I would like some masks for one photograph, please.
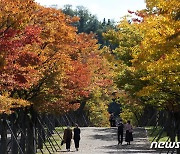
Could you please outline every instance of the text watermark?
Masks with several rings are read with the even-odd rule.
[[[152,142],[150,147],[151,149],[154,148],[165,149],[176,148],[176,149],[180,148],[180,142]]]

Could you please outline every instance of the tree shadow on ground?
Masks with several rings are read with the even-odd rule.
[[[94,129],[94,132],[97,134],[90,136],[94,139],[98,139],[106,141],[110,141],[112,140],[116,141],[117,139],[117,128],[104,128],[102,129]],[[146,142],[146,133],[144,129],[142,128],[135,128],[135,131],[134,129],[133,135],[134,139],[139,140],[137,141],[141,140],[139,141],[145,140]],[[125,130],[124,132],[124,137],[125,135]]]
[[[69,151],[65,150],[61,150],[60,153],[66,153],[77,152],[76,150],[71,150]]]
[[[136,145],[138,144],[134,144],[128,145],[124,144],[122,145],[116,145],[106,146],[102,146],[102,149],[106,149],[110,150],[106,153],[157,153],[157,151],[149,149],[149,147],[144,147],[144,144],[140,144]]]
[[[96,139],[107,141],[116,141],[117,139],[117,128],[107,128],[103,129],[94,129],[95,135],[92,135],[91,138]]]
[[[135,128],[133,133],[134,141],[130,144],[132,145],[127,145],[126,142],[123,142],[123,145],[117,145],[103,146],[100,148],[108,150],[107,154],[108,153],[157,153],[157,151],[152,149],[150,149],[150,144],[147,140],[146,135],[146,130],[145,132],[144,128]],[[117,128],[115,127],[113,128],[108,128],[98,129],[94,129],[94,131],[96,134],[91,136],[94,140],[99,139],[99,140],[110,141],[117,141]],[[124,136],[125,138],[125,134],[124,132]]]

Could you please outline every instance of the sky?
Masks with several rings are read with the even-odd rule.
[[[116,21],[120,21],[120,18],[128,14],[128,10],[134,11],[144,9],[146,5],[145,4],[144,0],[34,0],[41,5],[47,6],[54,5],[58,5],[61,9],[64,5],[69,4],[71,4],[73,7],[78,6],[83,6],[87,8],[91,14],[95,15],[99,18],[98,19],[102,21],[104,18],[109,19],[113,19]]]

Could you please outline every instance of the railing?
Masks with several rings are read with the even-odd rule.
[[[43,154],[43,147],[49,154],[53,153],[58,152],[61,150],[62,133],[55,129],[57,127],[61,128],[63,132],[63,127],[68,125],[73,126],[75,122],[76,123],[77,123],[81,126],[88,126],[88,121],[86,117],[84,112],[70,112],[60,116],[59,115],[39,114],[35,112],[32,110],[17,110],[16,112],[10,115],[5,115],[7,114],[0,115],[0,154],[9,154],[7,153],[16,154],[32,154],[41,153]],[[53,134],[56,134],[56,140],[53,135]]]

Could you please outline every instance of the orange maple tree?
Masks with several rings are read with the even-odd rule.
[[[60,113],[66,112],[70,110],[74,110],[78,108],[82,99],[88,98],[95,88],[96,87],[100,87],[104,88],[112,84],[112,80],[110,78],[105,59],[101,58],[101,54],[98,49],[97,40],[95,39],[93,34],[77,34],[77,29],[71,24],[79,19],[76,17],[71,18],[65,15],[59,10],[44,7],[39,5],[32,0],[22,1],[24,0],[1,0],[0,3],[1,10],[0,11],[0,19],[1,23],[0,28],[0,70],[0,87],[2,95],[6,95],[12,99],[16,99],[20,98],[26,100],[26,105],[32,105],[36,110],[41,112]],[[9,105],[9,109],[10,111],[13,105]]]

